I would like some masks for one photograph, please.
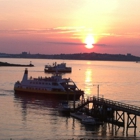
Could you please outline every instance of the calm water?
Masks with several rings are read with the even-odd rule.
[[[106,138],[115,136],[116,137],[127,137],[123,134],[123,130],[121,127],[117,133],[117,134],[112,133],[112,130],[109,129],[108,125],[100,126],[86,126],[82,124],[79,120],[69,117],[63,116],[57,112],[56,108],[58,104],[58,101],[47,99],[35,98],[31,98],[15,97],[13,89],[14,84],[17,80],[21,80],[24,72],[25,67],[0,67],[0,131],[0,139],[5,139],[3,140],[11,139],[15,140],[19,139],[30,140],[38,139],[42,140],[47,139],[67,139],[94,138],[98,138],[102,137]],[[35,67],[31,68],[28,68],[29,72],[29,76],[36,77],[41,76],[43,77],[48,75],[44,71],[44,64],[51,64],[56,61],[57,63],[66,62],[67,66],[71,66],[73,71],[69,74],[65,74],[62,76],[73,79],[76,83],[79,88],[85,91],[87,97],[97,95],[97,85],[99,85],[99,92],[100,96],[109,99],[119,101],[130,104],[140,106],[140,63],[130,62],[122,62],[100,61],[87,61],[65,60],[55,60],[33,59],[1,59],[0,61],[14,63],[29,64],[31,60]],[[137,122],[137,129],[136,138],[140,137],[140,117],[138,117]],[[129,129],[129,133],[128,137],[134,137],[133,128]]]

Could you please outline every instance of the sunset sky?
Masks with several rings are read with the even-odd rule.
[[[125,54],[130,53],[133,55],[140,56],[140,0],[0,0],[0,53],[20,53],[25,51],[34,54],[38,53],[43,54],[77,53],[92,52],[100,53],[119,54]]]

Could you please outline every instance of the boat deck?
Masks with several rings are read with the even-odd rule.
[[[81,120],[87,117],[87,115],[80,113],[70,113],[71,116],[77,119]]]
[[[88,115],[80,113],[70,113],[71,116],[81,121],[86,118],[89,117]],[[103,122],[96,118],[95,119],[94,117],[95,121],[94,125],[103,125]],[[92,122],[91,125],[93,125]],[[90,124],[90,123],[89,122],[89,124]]]

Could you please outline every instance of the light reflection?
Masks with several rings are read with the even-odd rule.
[[[49,115],[53,115],[57,113],[53,110],[58,106],[59,102],[58,100],[52,99],[52,100],[48,98],[47,99],[42,96],[33,96],[35,95],[31,96],[30,94],[30,96],[26,95],[14,95],[15,101],[15,102],[19,108],[19,105],[21,109],[22,121],[25,122],[27,121],[27,115],[32,114],[30,113],[35,113],[36,115],[39,114],[43,116],[45,114]],[[46,111],[44,114],[44,110]]]
[[[91,69],[87,69],[85,73],[85,93],[88,98],[91,94],[91,93],[92,89],[91,91],[93,80],[92,82],[92,78],[93,74]]]
[[[87,64],[90,65],[92,63],[89,61],[87,61]]]

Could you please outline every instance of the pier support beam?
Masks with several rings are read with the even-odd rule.
[[[124,112],[118,111],[116,109],[115,113],[116,111],[115,122],[115,133],[117,133],[120,127],[123,127],[123,133],[125,130],[125,112],[123,111]],[[118,127],[118,128],[117,129],[117,127]]]
[[[128,128],[134,128],[134,135],[136,135],[136,128],[137,128],[136,124],[137,120],[136,115],[127,113],[128,118],[127,116],[127,122],[126,135],[128,135]]]
[[[122,126],[125,127],[125,112],[116,111],[116,122],[121,122],[122,125],[120,126],[124,125]],[[119,114],[120,113],[122,114]]]

